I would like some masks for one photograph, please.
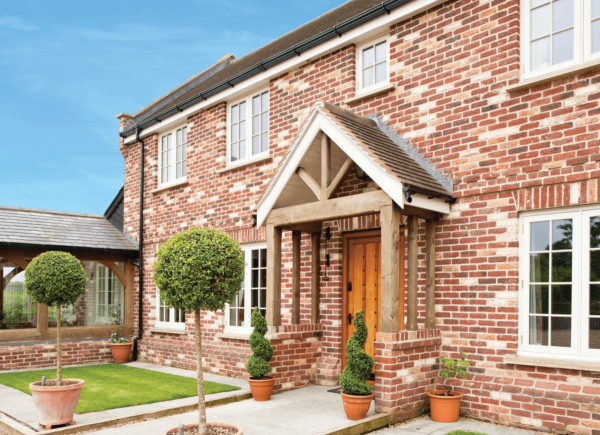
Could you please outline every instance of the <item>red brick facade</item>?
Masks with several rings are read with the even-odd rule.
[[[355,95],[355,46],[351,44],[270,80],[270,160],[227,172],[217,172],[226,167],[226,103],[220,103],[188,118],[188,184],[157,192],[158,135],[146,137],[144,232],[144,335],[139,347],[141,360],[193,368],[193,320],[188,317],[185,335],[151,331],[156,322],[156,292],[151,272],[157,248],[170,236],[194,225],[223,229],[242,243],[266,240],[264,229],[252,229],[252,209],[316,102],[323,99],[363,115],[376,113],[453,180],[456,202],[437,225],[436,292],[436,330],[377,335],[377,409],[393,413],[396,420],[427,411],[426,391],[435,387],[436,360],[440,353],[456,355],[459,350],[468,353],[472,367],[466,380],[451,381],[465,395],[462,411],[467,415],[522,427],[600,435],[600,373],[509,365],[503,358],[517,353],[518,341],[519,211],[600,202],[600,142],[598,137],[600,106],[600,71],[588,72],[509,94],[504,87],[519,82],[520,5],[518,0],[451,0],[390,27],[390,79],[397,89],[347,106],[343,101]],[[274,366],[279,388],[291,388],[311,383],[336,385],[341,371],[342,329],[342,232],[379,227],[378,216],[365,216],[323,223],[331,227],[333,238],[321,241],[321,274],[325,274],[324,251],[332,256],[321,290],[321,325],[310,325],[310,242],[305,236],[302,243],[301,326],[291,324],[291,236],[285,231],[282,261],[282,327],[273,333]],[[237,376],[246,376],[244,365],[249,353],[246,341],[221,336],[225,323],[223,313],[203,313],[203,336],[206,370]],[[122,140],[120,148],[125,160],[125,227],[128,234],[138,237],[140,144],[125,145]],[[423,326],[425,301],[424,228],[420,230],[419,324]],[[350,175],[338,196],[377,188]]]

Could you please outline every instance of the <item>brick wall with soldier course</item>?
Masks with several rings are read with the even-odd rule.
[[[270,80],[270,149],[272,160],[225,172],[216,172],[226,166],[226,104],[220,103],[188,118],[188,184],[157,192],[158,135],[146,137],[145,221],[144,337],[140,344],[142,360],[187,365],[187,349],[192,347],[192,335],[170,335],[151,332],[156,320],[156,291],[150,275],[157,247],[172,235],[191,226],[210,226],[233,234],[240,242],[265,241],[264,229],[252,229],[252,208],[317,101],[326,100],[362,115],[377,114],[453,180],[455,202],[436,226],[436,343],[402,348],[407,338],[378,336],[378,366],[385,375],[376,386],[380,409],[389,409],[397,420],[426,410],[421,393],[435,384],[433,359],[438,352],[455,357],[465,351],[471,364],[468,377],[448,382],[464,395],[462,414],[535,430],[600,435],[600,374],[576,370],[521,366],[505,362],[505,357],[516,355],[518,340],[519,211],[600,202],[600,151],[599,130],[600,71],[595,70],[509,94],[504,88],[519,81],[520,5],[517,0],[452,0],[390,27],[390,79],[397,89],[348,105],[343,102],[356,94],[355,45],[349,45]],[[330,253],[329,281],[322,282],[320,354],[308,338],[298,339],[298,344],[314,350],[319,357],[310,360],[310,374],[295,373],[281,382],[298,385],[305,381],[331,385],[338,382],[341,371],[342,288],[342,232],[380,226],[372,216],[323,223],[332,228],[332,239],[321,238],[321,275],[325,274],[325,251]],[[243,377],[243,363],[249,354],[247,342],[218,338],[225,325],[223,313],[206,313],[202,329],[207,369]],[[125,227],[127,233],[137,238],[139,202],[139,144],[120,145],[125,161]],[[291,324],[291,236],[285,231],[282,260],[282,324]],[[425,303],[424,224],[419,228],[419,326],[423,328]],[[301,268],[301,323],[310,323],[310,270]],[[422,361],[424,373],[413,374],[406,361]],[[310,262],[310,243],[303,238],[302,264]],[[304,366],[303,352],[288,358]],[[391,352],[393,362],[382,362],[384,352]],[[405,401],[415,398],[417,405],[406,408]],[[190,318],[185,329],[190,332],[193,322]],[[346,189],[359,182],[347,180]]]

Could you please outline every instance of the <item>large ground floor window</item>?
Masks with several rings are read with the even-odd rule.
[[[252,311],[255,307],[259,307],[262,314],[266,316],[266,285],[267,263],[267,252],[265,243],[257,245],[242,245],[241,247],[244,252],[246,265],[245,272],[245,277],[242,287],[234,300],[226,309],[226,331],[237,332],[251,332],[252,330],[250,319]]]
[[[521,216],[520,236],[520,352],[524,354],[554,356],[560,355],[585,358],[600,356],[600,206],[587,206],[562,210],[527,212]]]

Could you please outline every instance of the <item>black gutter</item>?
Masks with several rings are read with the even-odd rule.
[[[137,264],[138,268],[138,335],[134,338],[133,353],[132,357],[133,361],[137,361],[138,357],[138,343],[141,339],[143,334],[143,233],[144,187],[144,172],[145,146],[144,141],[140,138],[139,129],[136,132],[136,139],[140,146],[140,200],[139,223],[139,263]]]
[[[340,37],[344,33],[384,14],[390,14],[391,11],[413,0],[387,0],[382,3],[367,10],[343,22],[273,56],[221,82],[169,109],[139,123],[120,133],[121,137],[125,138],[135,133],[139,136],[139,130],[148,127],[169,117],[196,103],[200,100],[207,100],[207,98],[233,86],[290,58],[297,56],[304,52],[333,38]]]

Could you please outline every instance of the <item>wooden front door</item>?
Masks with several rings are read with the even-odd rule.
[[[375,337],[380,325],[381,291],[381,239],[380,230],[357,233],[349,233],[344,236],[343,302],[343,368],[346,364],[345,348],[348,338],[352,336],[355,330],[353,323],[355,314],[359,309],[363,311],[368,333],[365,349],[368,354],[374,357],[374,347]],[[401,278],[400,299],[400,313],[404,312],[404,249],[400,249],[400,274]],[[404,246],[404,234],[400,235],[400,246]],[[403,328],[403,313],[400,318],[402,330]]]

